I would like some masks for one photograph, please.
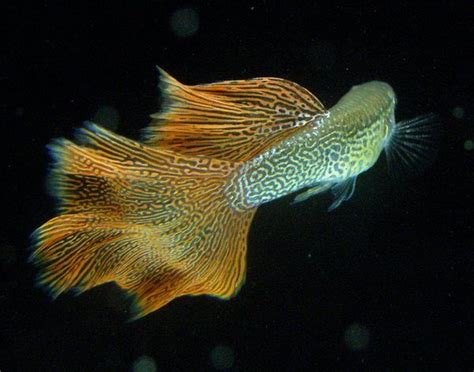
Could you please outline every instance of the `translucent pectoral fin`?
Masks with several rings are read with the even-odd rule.
[[[321,184],[316,185],[318,186],[311,187],[296,196],[291,204],[294,204],[299,203],[308,199],[313,196],[317,195],[330,189],[333,184],[331,183],[325,183]]]
[[[341,203],[350,199],[354,193],[356,181],[357,176],[352,176],[354,177],[349,178],[342,182],[336,184],[332,186],[331,190],[333,194],[335,199],[328,209],[329,212],[339,207]]]
[[[435,160],[439,147],[439,143],[441,131],[441,124],[438,117],[434,114],[427,114],[412,119],[399,122],[394,126],[388,142],[385,147],[390,175],[397,179],[404,178],[407,176],[419,174],[424,170]]]

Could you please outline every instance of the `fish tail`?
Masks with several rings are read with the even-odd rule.
[[[147,146],[122,137],[93,124],[89,124],[78,132],[78,144],[64,139],[54,142],[50,147],[54,161],[50,177],[50,190],[57,199],[59,214],[37,229],[33,235],[34,250],[30,259],[39,267],[38,284],[47,289],[53,297],[72,289],[81,292],[107,282],[115,282],[134,298],[133,318],[138,318],[158,309],[179,296],[206,294],[226,299],[235,295],[245,280],[247,235],[255,210],[235,211],[229,205],[223,191],[235,166],[232,162],[206,158],[186,156],[175,152]]]

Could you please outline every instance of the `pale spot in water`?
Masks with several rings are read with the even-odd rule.
[[[348,348],[354,351],[362,350],[366,348],[369,342],[370,335],[369,331],[366,327],[358,323],[354,323],[348,327],[344,334],[344,341]]]
[[[176,36],[181,37],[187,37],[191,36],[196,33],[199,27],[199,15],[194,9],[190,8],[183,8],[175,11],[172,15],[170,21],[170,25],[172,30]]]
[[[150,356],[143,355],[136,360],[133,365],[133,372],[156,372],[157,370],[156,364],[153,358],[149,357]]]
[[[120,120],[120,116],[118,112],[114,107],[110,106],[100,106],[93,118],[93,122],[94,122],[108,129],[112,130],[116,130],[119,124]]]
[[[464,142],[464,148],[466,151],[470,151],[474,150],[474,141],[469,139]]]
[[[452,114],[453,116],[459,119],[462,119],[464,116],[464,109],[460,107],[455,107],[454,109],[453,107]]]
[[[232,367],[234,363],[234,354],[233,350],[229,347],[222,345],[218,345],[211,351],[210,356],[211,365],[218,370],[228,369]]]

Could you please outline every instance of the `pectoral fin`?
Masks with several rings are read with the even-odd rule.
[[[354,176],[332,186],[331,190],[333,194],[335,199],[328,209],[329,212],[337,208],[341,203],[350,199],[354,193],[356,181],[357,176]]]
[[[410,175],[416,174],[421,172],[435,160],[439,147],[441,124],[438,117],[434,114],[428,114],[417,117],[413,119],[399,122],[394,125],[388,141],[385,146],[390,175],[398,179]]]

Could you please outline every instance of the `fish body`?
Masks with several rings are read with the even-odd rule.
[[[245,281],[248,231],[258,206],[303,189],[294,201],[299,202],[330,189],[336,198],[330,210],[349,199],[354,191],[356,177],[374,164],[384,149],[391,158],[408,165],[425,155],[428,122],[424,119],[395,123],[395,94],[388,84],[376,81],[354,87],[329,110],[308,90],[291,81],[275,78],[236,80],[191,86],[182,84],[160,69],[160,86],[163,98],[162,110],[152,115],[152,122],[144,131],[141,142],[128,139],[92,123],[77,131],[76,142],[58,138],[49,147],[53,160],[49,179],[50,191],[58,201],[58,215],[40,226],[33,234],[33,252],[30,259],[39,267],[38,283],[54,297],[73,289],[78,293],[108,282],[114,282],[133,297],[133,318],[138,318],[158,309],[180,296],[205,294],[224,299],[234,297]]]
[[[396,99],[394,91],[388,84],[376,80],[352,88],[339,102],[322,116],[310,122],[300,131],[271,147],[266,151],[245,163],[239,170],[235,180],[232,180],[229,192],[236,208],[254,207],[316,184],[339,184],[367,170],[375,163],[382,151],[388,134],[395,121],[394,114]]]

